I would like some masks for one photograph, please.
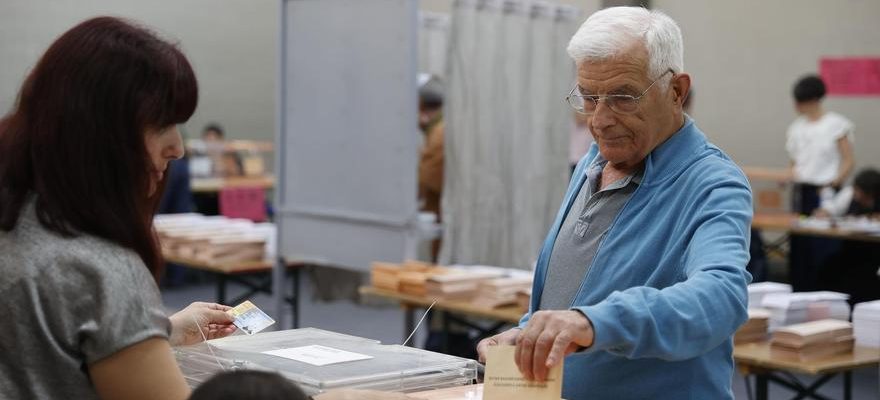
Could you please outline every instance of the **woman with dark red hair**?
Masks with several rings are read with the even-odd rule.
[[[163,175],[169,161],[184,155],[177,125],[189,119],[197,105],[197,83],[191,66],[179,49],[144,28],[116,18],[102,17],[85,21],[62,35],[52,44],[23,83],[15,108],[0,121],[0,286],[4,325],[0,331],[0,398],[143,398],[184,399],[190,391],[169,347],[224,336],[234,331],[226,306],[198,302],[167,318],[156,283],[163,263],[151,221],[164,184]]]

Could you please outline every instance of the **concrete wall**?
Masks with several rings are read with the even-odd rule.
[[[753,0],[700,2],[679,0],[651,0],[654,7],[665,11],[680,23],[685,43],[685,69],[692,74],[696,92],[693,114],[697,122],[710,137],[742,165],[785,166],[789,160],[784,148],[786,127],[795,117],[791,92],[794,82],[805,73],[818,73],[818,60],[824,56],[880,56],[880,1],[868,0],[826,1],[822,0],[787,0],[767,1]],[[825,103],[827,109],[839,112],[853,120],[856,126],[856,153],[857,168],[869,165],[880,167],[877,154],[880,149],[880,97],[828,97]]]
[[[77,23],[96,15],[122,16],[138,20],[154,28],[166,37],[177,40],[195,68],[201,87],[199,108],[185,127],[190,137],[198,136],[202,127],[209,121],[217,121],[225,127],[230,137],[269,140],[274,137],[277,34],[277,0],[1,0],[0,5],[0,113],[5,114],[12,107],[23,79],[52,41],[59,35]]]
[[[685,65],[693,77],[696,89],[693,117],[712,139],[743,165],[782,166],[787,165],[783,133],[794,116],[790,92],[793,82],[804,73],[817,71],[820,56],[880,55],[879,1],[873,0],[781,0],[770,2],[756,0],[699,2],[680,0],[654,0],[651,5],[668,13],[681,24],[685,39]],[[217,121],[226,126],[231,137],[271,140],[274,130],[277,31],[276,0],[1,0],[0,5],[0,113],[10,109],[23,77],[53,39],[74,24],[92,15],[111,14],[135,18],[178,40],[196,68],[203,91],[198,111],[185,128],[194,136],[207,121]],[[856,154],[858,166],[879,165],[873,158],[880,145],[880,97],[858,98],[830,97],[826,108],[843,113],[856,123]],[[421,0],[421,10],[449,13],[453,0]],[[598,1],[558,0],[585,9],[593,9]]]

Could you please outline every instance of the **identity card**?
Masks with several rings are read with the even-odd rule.
[[[251,335],[261,331],[275,323],[275,321],[264,312],[257,307],[250,301],[246,301],[226,312],[234,317],[234,325],[247,334]]]

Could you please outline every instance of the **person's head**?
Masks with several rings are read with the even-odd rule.
[[[220,124],[213,123],[206,125],[202,132],[202,139],[205,141],[220,141],[224,139],[224,131]]]
[[[35,194],[37,215],[42,225],[63,235],[86,233],[101,237],[136,251],[155,275],[161,268],[161,259],[152,229],[152,215],[160,196],[168,161],[183,156],[182,142],[176,125],[189,119],[196,107],[198,98],[197,81],[189,62],[176,46],[160,38],[145,28],[125,20],[108,17],[98,17],[82,22],[59,37],[48,49],[24,81],[15,106],[0,122],[0,230],[12,230],[27,199]]]
[[[309,398],[303,391],[292,382],[273,372],[239,370],[220,373],[203,383],[192,393],[190,400],[305,400]]]
[[[573,36],[568,46],[568,54],[577,62],[578,82],[569,97],[570,101],[581,101],[585,112],[589,114],[589,127],[603,157],[616,166],[631,168],[641,164],[650,152],[680,129],[684,121],[682,105],[690,87],[690,76],[683,72],[683,43],[679,27],[671,18],[661,12],[638,7],[613,7],[601,10],[591,15]]]
[[[431,76],[427,81],[420,85],[418,94],[419,96],[419,125],[420,129],[424,130],[440,117],[442,113],[444,98],[444,90],[442,82],[436,77]]]
[[[817,107],[826,93],[826,88],[822,79],[815,75],[808,75],[799,79],[796,83],[793,89],[793,95],[795,102],[795,108],[799,114],[807,114],[813,109]]]
[[[878,201],[880,201],[880,172],[873,169],[866,169],[861,171],[855,176],[853,188],[853,200],[862,208],[876,211],[878,208]]]

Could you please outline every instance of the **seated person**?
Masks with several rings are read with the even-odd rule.
[[[153,213],[161,196],[169,161],[183,157],[183,146],[177,125],[188,120],[197,106],[197,81],[189,62],[179,49],[143,27],[119,18],[101,17],[84,21],[57,38],[23,82],[16,106],[0,122],[0,295],[6,302],[3,313],[6,323],[0,335],[0,397],[19,399],[185,399],[191,393],[171,350],[171,345],[185,345],[228,335],[235,331],[227,306],[197,302],[168,318],[157,285],[163,263],[153,226]]]
[[[855,304],[861,302],[880,299],[880,253],[880,243],[852,240],[844,240],[839,249],[828,258],[819,271],[820,289],[832,290],[850,294],[850,303]],[[815,215],[836,216],[844,215],[880,217],[880,172],[872,169],[866,169],[857,174],[853,186],[842,188],[838,194],[823,201],[821,208]]]
[[[824,188],[822,192],[822,200],[819,208],[814,212],[814,216],[823,217],[838,217],[846,215],[852,215],[880,217],[880,172],[873,169],[866,169],[859,172],[855,178],[852,186],[846,186],[837,191],[832,188]]]
[[[243,176],[243,167],[241,158],[236,152],[226,150],[224,129],[219,124],[211,123],[204,127],[201,135],[202,139],[205,143],[207,152],[213,163],[214,175],[222,177]]]

